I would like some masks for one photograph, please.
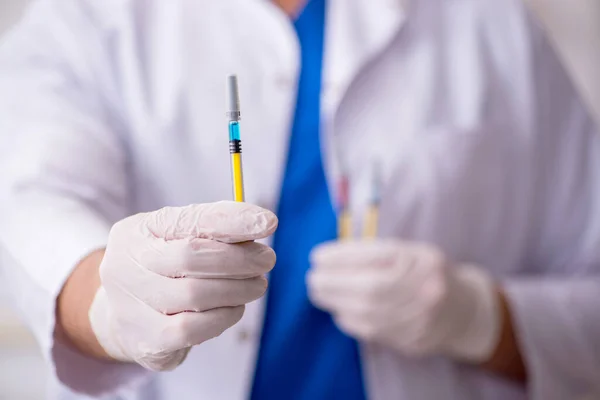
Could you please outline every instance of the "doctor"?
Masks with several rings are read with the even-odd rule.
[[[0,243],[11,261],[3,265],[2,278],[61,383],[61,398],[160,399],[439,399],[558,400],[600,395],[600,137],[550,46],[519,0],[309,0],[140,1],[38,0],[0,49]],[[371,175],[366,161],[377,159],[383,169],[380,240],[335,243],[334,191],[343,171],[350,177],[352,214],[358,221],[368,201]],[[234,71],[241,77],[247,203],[218,202],[231,196],[224,113],[224,77]]]

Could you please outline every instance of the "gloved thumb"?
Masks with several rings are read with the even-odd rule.
[[[268,237],[277,229],[278,220],[274,213],[258,206],[246,203],[224,201],[215,203],[195,204],[183,207],[167,207],[151,213],[143,214],[141,223],[153,236],[167,240],[198,238],[214,240],[227,243],[236,243],[250,241]]]

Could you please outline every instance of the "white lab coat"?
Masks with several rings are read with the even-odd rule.
[[[4,265],[4,277],[22,316],[32,329],[69,398],[66,387],[90,394],[121,389],[122,399],[246,399],[251,385],[263,316],[263,301],[250,304],[242,321],[219,337],[194,348],[186,362],[174,372],[153,375],[134,366],[109,365],[83,358],[53,339],[55,297],[75,264],[91,250],[105,246],[111,224],[129,214],[177,205],[231,198],[224,103],[224,77],[231,72],[239,73],[242,96],[245,175],[248,201],[276,210],[294,104],[299,59],[297,42],[289,19],[265,0],[186,1],[182,0],[40,0],[2,45],[0,60],[0,240],[11,262]],[[367,199],[369,176],[367,161],[377,157],[385,167],[381,235],[434,242],[456,260],[481,264],[502,282],[510,302],[530,376],[529,396],[537,400],[570,399],[599,393],[600,366],[600,137],[553,52],[518,0],[328,0],[322,100],[323,129],[322,144],[328,181],[333,193],[339,169],[336,152],[350,168],[353,212],[358,216]],[[462,399],[516,400],[528,397],[524,389],[492,375],[439,358],[412,360],[382,346],[362,344],[362,356],[370,400]]]

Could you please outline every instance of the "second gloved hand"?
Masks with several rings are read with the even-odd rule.
[[[190,348],[217,336],[240,320],[244,311],[244,305],[261,297],[266,291],[267,281],[264,275],[272,269],[275,263],[275,254],[271,248],[252,241],[270,236],[277,227],[277,217],[269,211],[246,203],[220,202],[162,209],[154,212],[135,215],[118,222],[111,231],[105,255],[100,266],[101,284],[89,312],[92,328],[100,344],[108,354],[116,360],[134,362],[152,370],[170,370],[179,365],[185,358]]]
[[[490,357],[499,339],[500,319],[496,287],[484,271],[474,266],[462,265],[451,265],[437,249],[426,245],[395,240],[343,242],[327,244],[316,249],[311,256],[312,268],[308,275],[309,295],[315,305],[331,313],[340,328],[356,338],[389,346],[406,355],[418,356],[435,355],[448,355],[465,361],[484,362]]]

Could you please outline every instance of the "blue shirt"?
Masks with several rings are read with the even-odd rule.
[[[310,400],[328,399],[361,400],[365,399],[357,343],[339,331],[330,315],[315,308],[308,300],[305,282],[305,276],[309,266],[309,253],[317,244],[336,238],[336,217],[325,179],[320,149],[320,100],[325,11],[325,0],[311,0],[294,23],[301,47],[301,69],[296,108],[278,213],[279,227],[275,235],[273,245],[278,257],[277,264],[270,276],[270,288],[267,299],[267,308],[252,395],[253,400],[305,399]]]

